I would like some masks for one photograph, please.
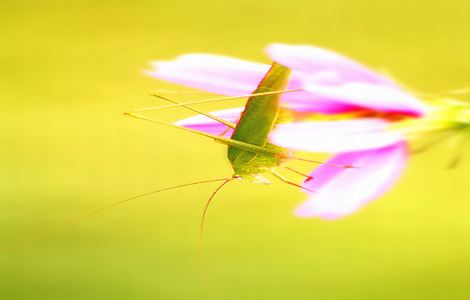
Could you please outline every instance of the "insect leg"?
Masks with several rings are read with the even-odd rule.
[[[271,149],[259,146],[253,145],[243,142],[211,134],[185,127],[176,125],[163,121],[136,114],[132,112],[129,112],[124,114],[130,117],[148,121],[154,123],[190,132],[203,136],[210,138],[218,142],[223,144],[230,145],[243,149],[257,153],[263,153],[277,155],[284,155],[283,151]]]
[[[309,175],[305,174],[294,169],[286,166],[284,166],[282,167],[292,172],[302,176],[306,178],[306,181],[309,181],[313,179],[313,177]]]
[[[265,170],[280,180],[285,183],[302,189],[310,192],[314,192],[313,190],[306,188],[289,180],[285,178],[280,174],[276,171],[274,169],[266,168]]]
[[[216,135],[211,134],[185,127],[176,125],[166,122],[140,115],[133,112],[129,112],[124,114],[130,117],[148,121],[154,123],[190,132],[213,139],[217,142],[224,144],[229,145],[257,153],[263,153],[275,155],[278,155],[287,159],[293,159],[312,163],[321,164],[325,164],[336,167],[341,168],[353,168],[354,166],[345,165],[331,164],[320,161],[312,160],[304,158],[288,155],[282,150],[278,150],[270,148],[254,145],[229,138],[227,138]]]

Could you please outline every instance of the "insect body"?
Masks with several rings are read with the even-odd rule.
[[[234,171],[233,178],[242,178],[261,183],[269,183],[269,181],[260,174],[267,172],[287,183],[296,185],[280,176],[273,168],[279,166],[285,159],[289,158],[287,149],[268,143],[268,138],[276,123],[280,112],[280,94],[293,91],[285,90],[290,76],[290,69],[277,63],[273,64],[256,89],[249,97],[244,110],[236,124],[232,123],[184,104],[175,101],[158,94],[153,94],[162,99],[173,103],[175,105],[162,107],[166,108],[176,106],[181,106],[219,122],[234,130],[231,138],[215,135],[149,118],[137,112],[160,109],[160,107],[137,110],[125,114],[131,117],[137,118],[199,134],[213,139],[228,146],[227,155]],[[243,98],[242,97],[227,97],[228,99]],[[223,98],[213,100],[225,100]]]
[[[289,158],[295,158],[288,155],[288,150],[270,143],[268,139],[270,134],[277,122],[280,111],[280,94],[286,92],[294,92],[285,90],[291,73],[289,68],[274,62],[254,92],[249,96],[243,112],[239,118],[237,124],[232,123],[184,104],[175,101],[158,94],[153,94],[164,100],[171,102],[176,106],[184,107],[221,123],[234,130],[231,139],[180,126],[153,119],[138,114],[135,112],[153,110],[153,108],[138,110],[127,114],[128,116],[168,126],[174,127],[208,137],[227,145],[227,157],[234,171],[233,176],[226,179],[214,192],[208,200],[204,210],[201,225],[201,229],[208,206],[215,195],[226,183],[234,179],[247,179],[259,183],[270,183],[261,173],[268,173],[288,184],[304,188],[287,180],[273,169],[280,166],[283,161]],[[302,175],[304,175],[291,169],[286,168]],[[312,177],[305,175],[308,179]]]
[[[313,162],[318,162],[289,156],[288,150],[269,143],[268,139],[270,134],[277,122],[280,110],[280,94],[288,92],[294,92],[298,90],[285,90],[290,74],[290,69],[274,62],[270,69],[252,94],[240,96],[219,98],[200,102],[180,103],[158,94],[153,95],[174,104],[165,106],[146,108],[127,113],[124,115],[187,131],[210,138],[220,143],[227,145],[227,156],[232,166],[234,173],[232,177],[198,181],[160,189],[111,203],[77,216],[43,232],[40,236],[15,244],[24,244],[52,234],[63,226],[80,220],[108,209],[148,195],[189,186],[214,182],[223,182],[211,195],[204,209],[201,221],[201,233],[208,206],[215,195],[225,184],[234,179],[246,179],[261,183],[270,183],[261,173],[269,173],[286,183],[302,188],[304,188],[285,179],[273,169],[279,167],[283,161],[290,158]],[[170,107],[183,107],[212,119],[225,125],[234,130],[231,139],[221,136],[208,133],[150,118],[140,114],[141,111],[157,110]],[[245,108],[236,125],[223,119],[201,111],[190,106],[192,104],[204,103],[232,99],[248,98]],[[286,167],[285,168],[304,176],[312,178]]]
[[[279,114],[280,108],[279,102],[280,94],[272,94],[270,95],[263,95],[253,96],[248,99],[245,108],[233,133],[231,139],[253,145],[280,152],[284,149],[268,143],[268,137],[275,125]],[[260,181],[262,179],[259,174],[273,167],[277,167],[283,159],[283,154],[263,153],[259,153],[229,144],[227,154],[229,160],[235,172],[234,176],[253,179]],[[254,94],[273,91],[282,90],[286,87],[290,73],[288,68],[276,63],[274,63],[258,87],[254,92]]]

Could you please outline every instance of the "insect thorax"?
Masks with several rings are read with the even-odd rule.
[[[252,180],[258,182],[265,183],[260,174],[268,172],[270,168],[271,169],[280,166],[286,159],[288,151],[286,149],[270,144],[266,144],[265,148],[278,152],[278,154],[264,153],[258,153],[250,151],[245,150],[240,152],[237,156],[230,160],[232,167],[234,171],[234,176],[238,176],[245,179]]]

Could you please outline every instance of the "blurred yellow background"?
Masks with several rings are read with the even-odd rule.
[[[377,69],[385,70],[414,90],[437,93],[469,84],[470,2],[463,0],[433,1],[380,0],[200,1],[47,1],[1,1],[0,6],[0,87],[2,102],[0,140],[0,246],[35,235],[41,230],[95,207],[141,193],[176,184],[231,175],[223,146],[190,134],[124,117],[122,112],[158,103],[147,94],[152,90],[180,88],[147,77],[141,73],[151,60],[172,59],[178,55],[193,52],[216,53],[269,63],[262,49],[269,43],[313,44],[336,50]],[[335,222],[294,218],[292,209],[305,198],[298,189],[278,183],[268,186],[239,182],[229,184],[218,196],[210,210],[206,226],[206,256],[199,252],[198,224],[202,207],[216,185],[212,184],[162,193],[138,200],[70,225],[50,236],[0,254],[0,299],[397,299],[468,299],[470,295],[470,210],[468,182],[470,162],[465,160],[455,171],[444,167],[457,151],[444,145],[413,157],[404,176],[391,192],[353,216]],[[160,119],[175,120],[192,114],[178,109],[159,114]],[[227,103],[201,107],[209,111],[235,105]],[[295,162],[298,168],[307,171],[313,166]]]

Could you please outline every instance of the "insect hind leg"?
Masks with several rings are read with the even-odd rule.
[[[313,176],[308,175],[302,172],[296,170],[292,168],[285,166],[283,166],[283,168],[292,172],[306,178],[306,181],[309,181],[313,179]]]
[[[314,192],[314,191],[308,188],[302,186],[291,181],[287,179],[283,176],[273,169],[269,168],[266,168],[266,171],[271,174],[276,178],[289,185],[291,185],[299,188],[303,190],[305,190],[309,192]]]

